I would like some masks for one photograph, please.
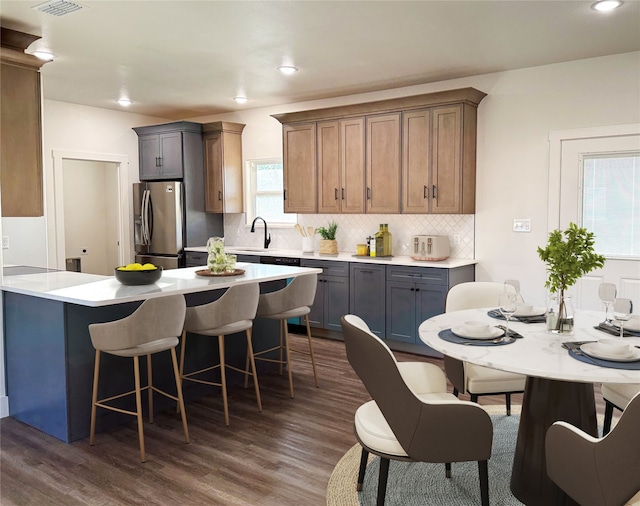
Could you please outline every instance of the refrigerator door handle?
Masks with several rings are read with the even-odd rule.
[[[142,238],[143,244],[148,246],[150,242],[149,232],[148,217],[149,191],[150,190],[144,190],[142,200],[141,218],[142,224]]]
[[[153,236],[153,207],[150,190],[148,196],[147,220],[147,226],[148,244],[151,245],[151,240]]]

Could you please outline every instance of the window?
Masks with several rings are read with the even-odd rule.
[[[249,184],[247,186],[247,210],[246,214],[247,224],[251,223],[256,216],[261,216],[270,224],[295,224],[297,220],[297,214],[284,213],[283,186],[283,165],[280,159],[247,160],[247,171]]]
[[[581,212],[582,225],[594,233],[596,238],[595,251],[608,257],[627,258],[640,258],[640,153],[615,153],[583,154],[582,159],[583,176],[582,187]]]

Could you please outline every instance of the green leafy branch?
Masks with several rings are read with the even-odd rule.
[[[338,224],[332,220],[327,227],[321,227],[317,229],[318,233],[322,236],[323,239],[328,240],[335,240],[337,228],[338,228]]]

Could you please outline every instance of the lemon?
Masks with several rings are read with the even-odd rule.
[[[143,265],[142,266],[140,270],[145,270],[143,271],[150,270],[156,270],[157,268],[154,264],[148,263],[147,263]]]
[[[142,265],[139,263],[130,263],[132,264],[127,264],[123,270],[130,271],[135,271],[142,270]]]

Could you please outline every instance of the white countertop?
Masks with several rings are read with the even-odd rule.
[[[204,277],[198,276],[194,273],[204,267],[196,267],[181,269],[164,270],[160,281],[150,285],[129,286],[120,284],[113,276],[104,276],[64,271],[8,276],[3,278],[0,288],[4,291],[86,306],[97,307],[142,300],[155,297],[177,294],[186,294],[221,289],[240,284],[270,281],[289,278],[308,273],[322,273],[321,269],[246,263],[238,262],[237,268],[245,270],[245,274],[238,276]]]
[[[431,318],[422,323],[419,328],[419,336],[424,343],[446,355],[468,362],[501,370],[537,377],[580,382],[640,383],[640,371],[600,367],[574,359],[561,345],[566,341],[578,341],[597,340],[613,336],[592,328],[603,320],[603,312],[591,311],[576,311],[574,333],[568,336],[563,336],[547,333],[544,323],[527,324],[515,321],[510,321],[509,328],[525,336],[511,344],[498,346],[467,346],[446,341],[438,337],[438,332],[469,321],[480,321],[494,326],[505,322],[487,316],[487,310],[496,308],[486,308],[445,313]],[[640,337],[624,337],[625,342],[635,345],[640,345]]]
[[[225,246],[226,253],[279,257],[337,261],[398,265],[418,267],[453,268],[476,264],[478,260],[472,259],[449,259],[442,261],[434,262],[418,261],[414,260],[409,256],[396,256],[386,259],[381,258],[356,256],[350,253],[342,252],[335,256],[320,255],[318,252],[310,253],[304,253],[299,250],[254,248],[239,246]],[[208,252],[206,246],[201,247],[191,247],[185,248],[185,251],[199,252]]]

